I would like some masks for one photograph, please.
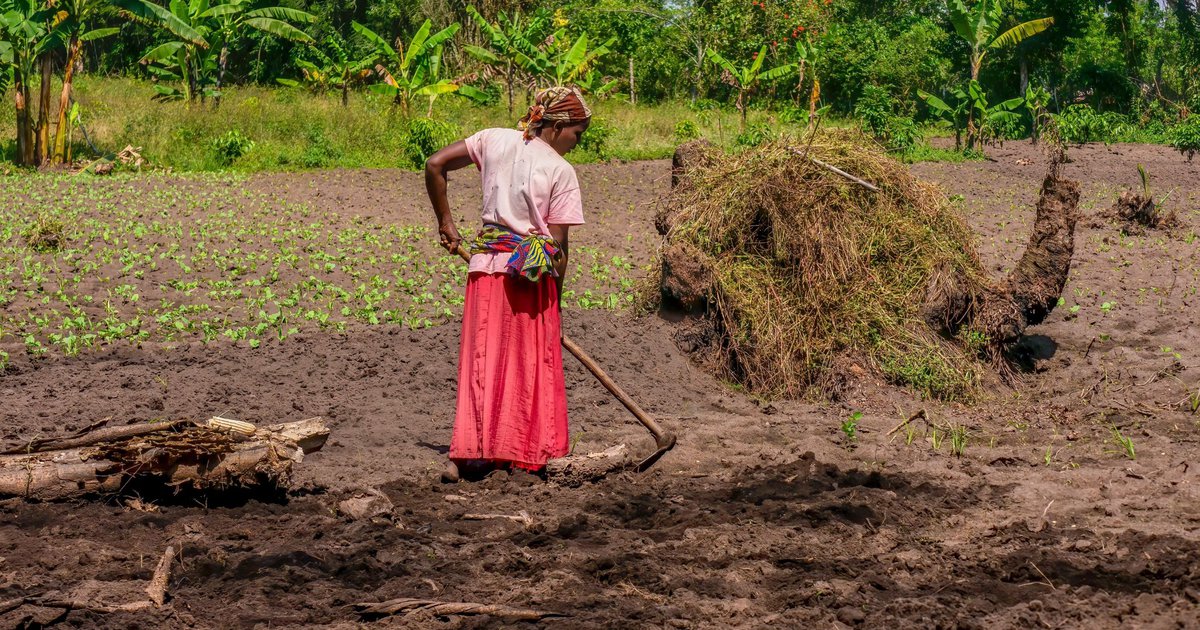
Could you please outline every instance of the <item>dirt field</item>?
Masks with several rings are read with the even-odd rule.
[[[979,628],[1197,628],[1200,622],[1200,417],[1192,408],[1200,394],[1200,165],[1158,146],[1076,148],[1066,174],[1083,182],[1083,219],[1064,302],[1028,340],[1035,363],[1015,389],[996,388],[972,407],[929,403],[867,378],[840,405],[756,401],[702,374],[673,344],[671,323],[600,308],[571,308],[566,328],[645,408],[681,436],[679,446],[646,475],[622,475],[573,489],[514,475],[454,486],[436,483],[452,423],[458,331],[453,324],[422,327],[349,321],[341,331],[309,325],[252,349],[245,340],[168,338],[152,330],[140,346],[120,342],[67,357],[53,351],[32,359],[18,340],[5,340],[12,364],[0,379],[0,437],[6,443],[70,431],[110,416],[120,422],[225,415],[257,423],[325,416],[334,430],[328,445],[300,465],[300,489],[282,498],[215,497],[206,502],[156,497],[156,512],[132,509],[115,499],[60,504],[0,503],[0,600],[55,592],[114,603],[136,599],[169,540],[183,544],[182,564],[171,582],[172,605],[153,612],[101,614],[24,606],[0,615],[0,627],[48,624],[93,628],[358,627],[349,603],[404,597],[503,604],[569,615],[540,624],[561,628],[896,627]],[[988,266],[1005,271],[1021,253],[1044,168],[1038,152],[1022,142],[992,150],[988,162],[916,165],[915,172],[961,195]],[[269,205],[302,206],[333,222],[428,226],[421,179],[411,172],[357,171],[258,177],[243,185]],[[652,199],[669,184],[666,162],[580,167],[590,223],[572,236],[594,268],[620,256],[635,271],[650,263],[655,244]],[[625,442],[640,455],[653,442],[578,364],[566,358],[572,431],[582,452]],[[1140,161],[1183,223],[1173,230],[1132,236],[1097,216],[1125,186],[1136,186]],[[109,183],[84,216],[142,203],[202,218],[223,209],[170,196],[198,182],[150,178]],[[354,521],[336,512],[340,499],[376,487],[394,503],[392,517]],[[455,628],[508,627],[493,617],[409,617],[367,622],[363,626]],[[936,426],[965,425],[968,439],[959,458],[942,432],[890,430],[922,407]],[[622,301],[628,293],[604,270],[578,274],[577,286]],[[451,182],[464,219],[469,215],[477,178],[471,174]],[[206,301],[169,294],[149,271],[138,287],[155,300]],[[3,307],[12,319],[34,307],[23,292]],[[863,414],[854,444],[838,428],[855,411]],[[518,515],[524,510],[532,521],[464,519],[465,514]],[[377,267],[388,273],[409,263],[383,261]],[[26,186],[23,200],[49,204]],[[432,256],[430,244],[420,240],[413,251]]]

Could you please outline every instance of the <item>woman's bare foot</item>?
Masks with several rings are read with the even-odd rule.
[[[461,479],[458,465],[452,460],[447,462],[446,467],[441,476],[442,483],[457,483]]]

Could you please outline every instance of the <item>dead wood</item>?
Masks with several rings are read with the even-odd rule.
[[[168,423],[138,424],[102,428],[93,430],[88,429],[84,431],[65,438],[48,438],[31,440],[24,446],[16,447],[3,451],[0,455],[20,454],[70,449],[157,432],[170,430],[187,423],[189,421],[177,421]]]
[[[134,480],[154,481],[168,488],[200,490],[271,483],[288,486],[293,465],[302,461],[304,454],[320,449],[330,433],[321,418],[313,419],[256,429],[249,435],[204,426],[175,423],[169,425],[144,425],[158,428],[74,448],[0,456],[0,495],[51,500],[87,494],[116,492]],[[162,426],[175,429],[167,432]]]
[[[151,601],[158,607],[162,607],[165,603],[172,567],[176,554],[176,549],[174,545],[168,545],[158,563],[151,579],[145,590]]]
[[[576,486],[601,479],[614,472],[629,469],[632,464],[628,449],[623,443],[600,452],[581,455],[573,455],[549,461],[547,465],[547,477],[559,484],[570,486]]]
[[[352,605],[361,617],[376,618],[400,614],[411,615],[424,612],[436,616],[461,615],[487,615],[513,620],[536,621],[548,618],[567,616],[559,613],[545,612],[493,604],[445,602],[407,598],[401,598],[378,603],[360,603]]]

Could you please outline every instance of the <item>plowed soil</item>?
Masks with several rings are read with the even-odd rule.
[[[6,443],[75,430],[107,417],[116,423],[219,414],[257,423],[325,416],[333,430],[328,445],[298,466],[298,484],[290,493],[183,497],[109,497],[65,503],[0,502],[0,627],[172,628],[337,627],[493,628],[517,623],[492,616],[408,616],[361,622],[350,605],[403,597],[505,605],[567,615],[522,625],[573,628],[875,627],[998,628],[1200,628],[1200,416],[1192,409],[1200,395],[1200,168],[1165,148],[1139,146],[1075,148],[1065,174],[1083,183],[1083,205],[1073,270],[1061,305],[1027,340],[1028,369],[1013,388],[995,388],[971,406],[936,404],[864,376],[840,404],[757,401],[700,372],[674,345],[672,324],[658,318],[575,308],[566,313],[567,331],[654,416],[679,435],[679,446],[646,474],[621,473],[574,488],[518,474],[447,486],[437,482],[452,424],[458,332],[452,324],[412,331],[399,325],[353,326],[344,333],[308,331],[254,349],[228,341],[116,345],[71,358],[15,356],[0,381],[0,437]],[[915,165],[914,171],[962,197],[988,267],[1002,273],[1015,263],[1024,245],[1044,167],[1039,151],[1023,143],[990,150],[990,162]],[[571,241],[651,264],[655,243],[652,203],[668,184],[667,162],[580,167],[590,221]],[[422,226],[429,222],[420,176],[401,172],[337,172],[257,177],[254,188],[320,210]],[[582,453],[625,442],[638,455],[651,451],[652,440],[579,365],[566,358],[572,432]],[[44,595],[116,604],[137,600],[168,542],[183,547],[164,609],[123,613],[3,605],[7,599]],[[1155,190],[1180,217],[1180,226],[1133,235],[1102,216],[1125,186],[1138,185],[1137,163],[1146,164]],[[356,521],[338,511],[340,500],[376,488],[393,504],[390,513]],[[478,178],[469,174],[452,182],[460,208],[470,209]],[[945,433],[962,426],[968,439],[959,457]],[[838,428],[855,412],[862,414],[854,441]],[[919,421],[889,433],[920,408],[935,428]],[[146,180],[149,193],[172,179]]]

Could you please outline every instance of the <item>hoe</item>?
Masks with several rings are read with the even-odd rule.
[[[657,450],[639,463],[635,469],[639,472],[645,471],[676,445],[676,435],[666,431],[637,404],[631,397],[627,395],[587,353],[571,339],[564,334],[562,338],[562,345],[585,366],[584,367],[651,433],[655,440]],[[456,253],[469,262],[470,254],[460,246],[456,246]]]

